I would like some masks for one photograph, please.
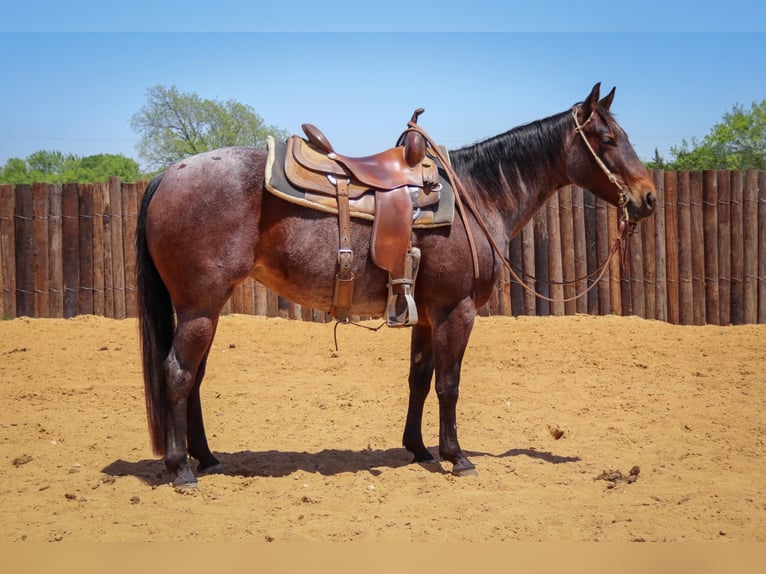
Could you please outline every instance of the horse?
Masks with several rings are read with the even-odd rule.
[[[199,390],[222,309],[237,284],[250,276],[286,299],[319,310],[331,310],[337,261],[338,217],[285,201],[265,189],[266,150],[254,147],[229,147],[194,155],[172,165],[150,182],[140,205],[136,230],[136,283],[140,343],[148,425],[153,452],[162,458],[177,487],[197,487],[197,478],[189,463],[196,458],[198,474],[223,471],[207,444]],[[504,264],[503,257],[491,244],[506,246],[556,190],[572,183],[621,208],[624,221],[633,225],[653,212],[657,198],[652,178],[610,111],[615,89],[601,99],[599,82],[583,101],[562,112],[450,152],[448,158],[462,186],[465,201],[470,205],[450,226],[412,230],[412,244],[422,252],[415,293],[418,322],[411,327],[409,399],[402,443],[417,463],[436,462],[422,440],[422,411],[434,377],[439,409],[439,458],[452,465],[454,475],[477,473],[458,442],[456,414],[462,362],[478,309],[488,301]],[[386,272],[373,263],[370,252],[372,222],[353,218],[350,229],[355,282],[351,315],[382,316],[387,300]],[[473,235],[473,266],[468,236]]]

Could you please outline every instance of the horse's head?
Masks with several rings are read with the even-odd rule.
[[[614,87],[603,99],[599,100],[600,86],[598,82],[584,102],[574,106],[572,110],[573,126],[567,161],[567,173],[572,182],[591,191],[606,201],[621,208],[623,220],[633,223],[650,215],[656,206],[656,192],[650,173],[640,160],[632,146],[627,135],[609,112],[615,91]]]

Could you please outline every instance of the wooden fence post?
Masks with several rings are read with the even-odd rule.
[[[669,246],[678,251],[679,310],[679,322],[683,325],[693,325],[693,305],[692,266],[692,246],[690,200],[690,175],[688,170],[678,171],[677,184],[677,245]]]
[[[49,235],[49,210],[50,206],[47,191],[47,185],[43,183],[33,183],[32,188],[33,237],[34,269],[34,317],[49,318],[50,278],[49,260],[50,256]]]
[[[665,179],[664,170],[654,170],[653,179],[657,196],[657,206],[653,216],[655,256],[655,273],[656,277],[655,290],[655,319],[668,322],[668,295],[667,272],[666,239],[666,204],[664,183]]]
[[[576,295],[576,286],[573,281],[576,279],[575,262],[578,256],[578,247],[575,242],[573,216],[573,209],[572,186],[568,186],[558,191],[558,203],[560,234],[560,253],[562,280],[564,284],[562,291],[562,296],[567,299]],[[577,311],[577,302],[574,300],[563,303],[563,310],[565,315],[574,315]],[[579,247],[580,257],[583,249]]]
[[[79,251],[80,271],[79,294],[79,314],[93,314],[93,295],[94,291],[93,280],[93,184],[79,184]]]
[[[758,258],[764,255],[758,251],[758,174],[754,171],[746,171],[743,194],[743,322],[749,324],[757,323],[758,318]]]
[[[594,262],[593,269],[589,268],[589,272],[596,269],[596,265],[605,264],[612,244],[610,240],[608,216],[608,208],[606,202],[602,201],[595,201],[591,193],[589,195],[594,206],[596,218],[596,243],[597,263]],[[613,313],[611,302],[611,267],[602,277],[597,288],[598,294],[598,307],[597,314],[602,315]]]
[[[731,192],[731,182],[730,171],[720,170],[717,172],[718,190],[718,258],[719,268],[718,272],[719,280],[719,312],[721,325],[728,325],[731,321]]]
[[[666,261],[668,322],[675,324],[680,323],[679,266],[678,203],[677,173],[665,171],[664,175],[665,207],[665,237]]]
[[[50,270],[49,285],[50,294],[49,299],[49,316],[53,318],[64,318],[64,293],[63,270],[62,237],[62,187],[58,184],[48,184],[47,190],[49,206],[48,239],[50,252],[49,257],[49,266]]]
[[[93,215],[91,224],[93,237],[92,263],[93,275],[93,313],[100,316],[108,316],[106,311],[105,266],[105,259],[104,246],[105,242],[104,223],[104,199],[106,184],[102,182],[93,185],[92,202],[92,211]]]
[[[743,225],[743,180],[741,171],[731,171],[731,178],[731,308],[731,322],[736,325],[742,324],[744,320],[744,258]]]
[[[121,194],[122,190],[119,177],[114,176],[109,178],[109,191],[112,223],[110,227],[112,252],[114,303],[114,318],[123,320],[126,316],[125,279],[124,267],[125,263],[123,237],[123,224],[122,219],[123,215]]]
[[[718,203],[717,174],[715,170],[705,170],[703,174],[703,218],[705,265],[704,273],[705,285],[705,319],[708,324],[721,325],[720,314],[719,289],[718,234]]]
[[[534,283],[533,287],[536,292],[545,296],[550,296],[549,283],[548,284],[549,274],[549,239],[547,219],[547,209],[541,208],[535,214],[533,218],[534,224],[535,258],[535,276],[537,280]],[[536,297],[535,303],[536,309],[535,315],[542,316],[550,315],[550,302]]]
[[[17,316],[35,317],[34,302],[34,239],[32,187],[25,184],[15,186],[15,233],[16,255],[16,300]]]
[[[64,184],[62,196],[62,255],[63,277],[63,318],[70,318],[78,314],[79,310],[80,261],[79,256],[79,194],[77,184]]]
[[[759,303],[758,312],[758,323],[766,323],[766,171],[760,171],[758,175],[758,239],[758,299]]]
[[[136,258],[135,249],[135,231],[138,209],[138,195],[136,183],[125,183],[121,185],[122,213],[122,237],[123,241],[122,250],[124,259],[123,278],[125,301],[125,317],[137,317],[137,305],[135,287]]]
[[[546,205],[549,255],[548,261],[551,298],[557,300],[550,303],[550,314],[556,316],[564,315],[564,304],[560,301],[563,297],[564,292],[561,283],[563,278],[561,234],[559,211],[559,205],[558,194],[553,194]]]
[[[702,172],[694,171],[689,173],[689,191],[690,235],[691,241],[689,248],[691,255],[691,272],[693,305],[692,310],[692,322],[696,325],[705,325],[704,245],[702,196]]]
[[[16,317],[16,286],[15,241],[15,191],[12,185],[0,184],[0,319]]]
[[[521,234],[522,250],[522,267],[521,280],[528,276],[533,278],[536,274],[536,257],[537,247],[535,243],[535,222],[532,218],[524,227]],[[537,298],[527,289],[523,289],[524,304],[523,305],[525,315],[532,316],[536,315]],[[535,288],[534,282],[532,282],[530,287]]]

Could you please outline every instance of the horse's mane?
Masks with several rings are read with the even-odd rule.
[[[570,110],[514,128],[506,132],[477,143],[450,152],[450,160],[460,178],[465,178],[474,190],[494,195],[491,191],[501,189],[503,197],[509,194],[514,195],[522,189],[531,191],[562,167],[564,152],[563,145],[566,140],[566,133],[573,128]]]

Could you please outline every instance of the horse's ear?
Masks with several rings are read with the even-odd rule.
[[[590,118],[598,103],[600,92],[600,82],[595,84],[588,96],[579,107],[578,116],[578,120],[581,124],[585,122]]]
[[[604,98],[599,101],[599,106],[608,111],[610,109],[612,102],[614,98],[616,88],[614,86],[611,91]]]

